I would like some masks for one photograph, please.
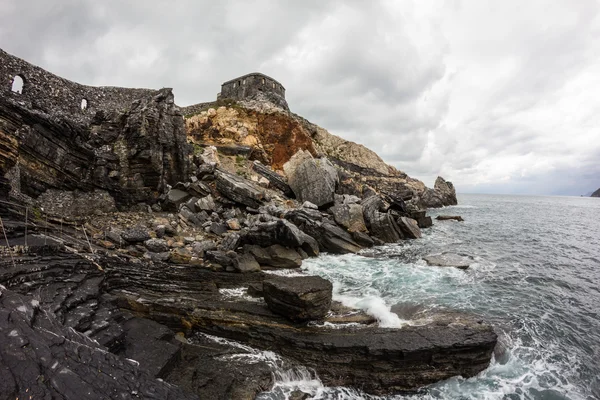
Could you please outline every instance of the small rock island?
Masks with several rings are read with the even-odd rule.
[[[273,374],[264,362],[249,367],[240,359],[222,357],[240,350],[218,337],[278,353],[288,364],[313,368],[325,384],[355,387],[373,394],[401,393],[455,376],[472,377],[488,367],[497,339],[492,326],[462,313],[427,315],[430,325],[381,328],[373,316],[343,306],[332,299],[332,283],[320,277],[274,275],[270,271],[299,269],[305,259],[324,253],[336,254],[357,253],[366,248],[418,238],[433,224],[426,208],[457,204],[454,186],[440,177],[432,188],[387,164],[371,150],[334,135],[290,111],[282,84],[258,72],[224,82],[216,100],[179,108],[170,89],[138,89],[86,86],[64,79],[0,50],[0,253],[0,392],[8,398],[104,399],[109,398],[180,399],[250,399],[273,386]]]

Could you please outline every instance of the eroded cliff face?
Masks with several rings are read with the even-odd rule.
[[[387,194],[400,194],[403,199],[410,200],[418,207],[439,207],[456,203],[456,196],[453,186],[442,185],[429,189],[420,181],[387,164],[374,152],[362,145],[343,139],[312,123],[301,117],[265,103],[246,101],[231,105],[209,108],[187,117],[185,121],[187,135],[193,143],[199,145],[214,145],[221,150],[243,154],[253,160],[258,160],[285,175],[281,168],[295,154],[301,150],[306,150],[316,157],[325,156],[333,162],[340,171],[341,182],[340,193],[360,195],[368,188]]]
[[[189,173],[191,148],[187,143],[182,117],[174,103],[172,91],[165,89],[130,103],[121,109],[98,110],[89,121],[79,121],[68,114],[58,113],[48,110],[35,109],[31,103],[20,99],[18,94],[0,98],[0,171],[2,191],[6,197],[9,191],[13,196],[35,199],[50,189],[88,192],[94,190],[103,190],[109,192],[119,206],[127,206],[142,202],[152,202],[166,186],[185,179]]]

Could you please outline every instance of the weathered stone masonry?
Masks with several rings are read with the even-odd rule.
[[[0,93],[21,102],[31,102],[31,108],[43,110],[48,113],[62,112],[82,122],[89,122],[98,110],[122,110],[128,107],[133,101],[143,98],[148,98],[157,94],[159,90],[145,89],[138,89],[115,87],[97,87],[82,85],[57,76],[41,68],[31,64],[0,49]],[[17,93],[12,91],[13,80],[18,75],[23,81],[22,93]],[[86,108],[82,111],[82,100],[86,100]]]
[[[272,78],[260,73],[251,73],[246,75],[233,79],[223,83],[221,89],[220,98],[228,98],[237,100],[258,99],[263,96],[273,103],[287,110],[288,106],[285,97],[285,88],[277,81]]]

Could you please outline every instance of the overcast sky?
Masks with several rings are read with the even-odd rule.
[[[399,1],[251,0],[187,1],[138,1],[0,0],[0,48],[66,78],[85,84],[159,88],[173,87],[177,104],[186,105],[214,99],[222,82],[248,72],[261,71],[280,81],[285,87],[290,109],[341,137],[366,145],[393,165],[431,186],[438,174],[454,182],[460,192],[544,194],[583,194],[600,188],[600,2],[593,0]]]

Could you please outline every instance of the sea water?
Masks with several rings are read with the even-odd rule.
[[[392,399],[600,399],[600,198],[480,195],[459,195],[459,205],[430,211],[431,216],[443,214],[461,215],[466,221],[435,221],[434,227],[423,230],[423,238],[372,249],[358,255],[326,255],[303,261],[304,273],[323,276],[334,283],[334,299],[350,306],[360,308],[377,318],[381,326],[397,327],[414,322],[400,318],[389,309],[396,304],[430,310],[460,310],[479,317],[494,326],[505,351],[477,376],[469,379],[457,377],[431,385],[418,395],[383,397]],[[325,387],[315,373],[303,368],[289,369],[275,367],[275,386],[271,392],[259,395],[260,399],[286,399],[293,390],[299,389],[319,399],[376,399],[353,389]],[[422,256],[444,252],[460,253],[474,257],[469,270],[428,266]]]

